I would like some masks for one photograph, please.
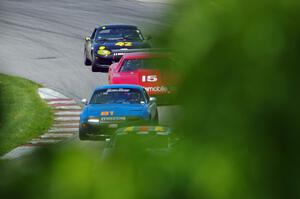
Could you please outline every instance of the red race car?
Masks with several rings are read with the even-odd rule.
[[[128,53],[123,55],[119,62],[111,65],[110,64],[108,78],[109,84],[134,84],[138,85],[143,86],[149,95],[154,95],[158,96],[164,94],[174,94],[175,90],[175,85],[177,77],[171,72],[173,66],[174,68],[175,62],[167,54],[148,52],[137,52],[133,53]]]

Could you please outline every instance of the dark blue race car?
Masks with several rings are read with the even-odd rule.
[[[84,60],[85,65],[92,65],[92,71],[95,72],[99,71],[103,72],[107,71],[109,66],[114,62],[117,62],[121,57],[124,52],[133,49],[141,49],[150,48],[148,41],[151,37],[149,36],[146,40],[141,32],[136,26],[128,25],[107,25],[105,26],[101,26],[95,29],[90,37],[85,37]]]
[[[84,108],[80,116],[79,138],[82,140],[89,139],[104,139],[114,133],[117,128],[132,125],[156,124],[158,121],[158,114],[157,110],[156,99],[149,97],[146,91],[143,87],[135,85],[108,85],[106,86],[98,87],[94,92],[91,98]]]

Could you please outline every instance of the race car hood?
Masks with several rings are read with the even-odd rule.
[[[87,115],[90,117],[100,117],[102,112],[109,112],[109,116],[143,116],[147,111],[147,106],[146,108],[145,104],[91,104],[86,107],[87,109]]]
[[[100,46],[105,46],[105,48],[109,50],[122,49],[133,49],[146,48],[150,48],[150,47],[149,43],[141,41],[128,41],[120,40],[116,40],[114,41],[98,41],[98,42],[94,44],[94,49],[99,49]]]

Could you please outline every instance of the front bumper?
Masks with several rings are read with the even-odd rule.
[[[95,55],[94,56],[94,65],[97,67],[105,68],[109,68],[110,65],[115,62],[118,62],[121,58],[123,54],[119,53],[113,53],[107,56]]]
[[[149,121],[147,120],[138,119],[140,120],[126,121],[109,121],[98,123],[91,123],[85,122],[80,124],[79,131],[79,133],[92,139],[104,139],[109,137],[119,128],[130,126],[144,125],[149,124]]]
[[[94,54],[94,63],[96,67],[104,68],[108,68],[111,64],[115,62],[119,62],[119,61],[125,53],[140,52],[147,52],[153,50],[158,50],[156,49],[152,49],[148,47],[143,47],[145,48],[141,48],[125,49],[115,49],[111,50],[111,54],[107,56],[96,54]]]

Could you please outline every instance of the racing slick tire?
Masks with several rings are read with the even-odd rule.
[[[92,65],[92,62],[87,58],[86,49],[84,52],[84,63],[87,67],[88,66]]]
[[[96,65],[95,67],[95,64],[92,64],[92,69],[91,67],[92,72],[99,72],[99,70]]]
[[[159,123],[159,119],[158,112],[157,110],[155,116],[152,120],[151,123],[155,125],[157,125]]]
[[[81,131],[79,131],[79,139],[82,140],[88,140],[89,137],[87,135]]]

